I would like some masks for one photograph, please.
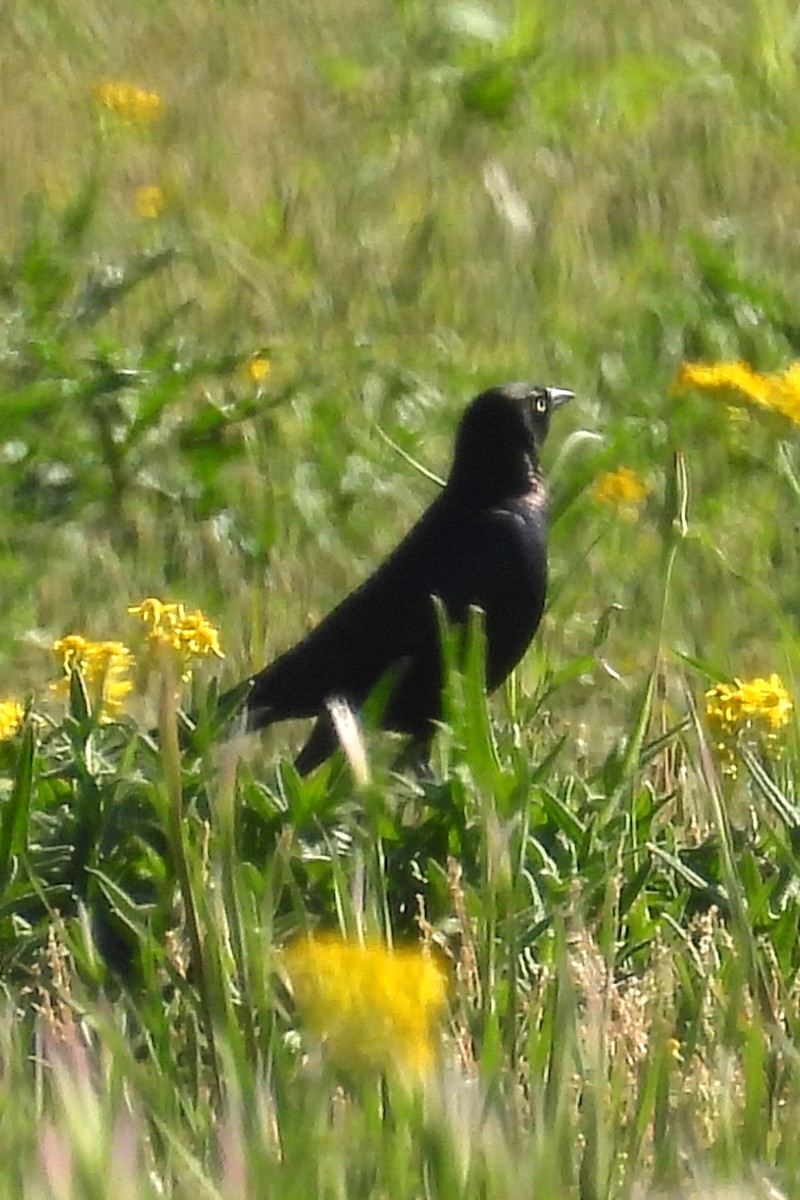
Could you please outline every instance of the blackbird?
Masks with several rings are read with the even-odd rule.
[[[438,597],[450,623],[463,623],[471,605],[483,610],[486,648],[486,685],[489,692],[502,683],[524,654],[541,620],[547,585],[547,494],[538,459],[554,411],[574,395],[561,388],[511,383],[482,392],[465,408],[457,432],[452,466],[445,487],[389,557],[302,640],[250,678],[244,720],[249,731],[286,719],[316,717],[316,723],[294,763],[300,774],[308,774],[332,754],[338,743],[327,702],[344,699],[356,711],[390,670],[395,674],[380,722],[383,728],[406,734],[426,753],[442,711],[443,670],[439,626],[433,597]]]

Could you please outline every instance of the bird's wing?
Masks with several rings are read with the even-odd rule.
[[[527,590],[540,579],[543,586],[546,567],[544,519],[501,508],[491,508],[474,516],[466,530],[454,537],[448,550],[435,563],[428,585],[428,592],[440,597],[451,620],[461,621],[470,605],[480,607],[488,614],[512,603],[517,595]]]
[[[539,623],[544,605],[547,580],[546,537],[546,514],[543,508],[531,511],[495,508],[484,512],[474,523],[458,554],[453,553],[442,561],[437,579],[432,581],[431,591],[440,597],[451,623],[463,622],[471,605],[482,610],[485,616],[487,683],[491,689],[498,685],[522,656]]]
[[[514,607],[530,592],[530,577],[544,570],[538,563],[540,539],[534,526],[517,514],[496,509],[479,512],[448,511],[444,493],[397,549],[363,585],[344,600],[316,629],[254,678],[250,707],[256,724],[292,716],[313,715],[332,694],[342,694],[358,705],[391,667],[404,661],[430,657],[434,670],[438,659],[438,628],[432,596],[439,596],[451,621],[462,621],[470,604],[482,607],[493,624],[502,624],[505,609],[510,625],[515,625]]]
[[[427,522],[424,517],[390,556],[361,586],[345,598],[315,629],[254,677],[249,705],[253,726],[289,717],[312,715],[320,710],[330,695],[344,695],[358,705],[392,665],[414,654],[431,612],[427,579],[434,565],[437,521]]]

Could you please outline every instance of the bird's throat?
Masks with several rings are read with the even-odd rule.
[[[545,491],[542,473],[537,461],[531,453],[520,452],[518,448],[516,453],[504,461],[493,461],[490,465],[456,462],[447,485],[451,492],[462,493],[472,501],[484,504],[515,497],[523,497]]]

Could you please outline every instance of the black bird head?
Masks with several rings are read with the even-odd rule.
[[[463,486],[475,493],[507,495],[527,491],[538,472],[540,450],[548,432],[552,412],[572,398],[574,393],[565,389],[518,382],[494,387],[478,395],[466,409],[457,432],[450,482],[457,487]]]

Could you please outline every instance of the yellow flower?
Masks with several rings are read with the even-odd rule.
[[[610,504],[623,508],[633,508],[641,502],[647,493],[646,485],[639,475],[628,467],[620,467],[617,471],[602,474],[596,479],[592,491],[593,498],[602,503]]]
[[[133,686],[128,674],[135,661],[131,651],[123,643],[115,641],[93,642],[77,634],[71,634],[53,643],[53,651],[61,660],[64,673],[63,678],[51,687],[62,696],[69,696],[70,681],[74,671],[79,670],[87,687],[88,693],[94,707],[100,711],[101,717],[107,719],[118,714]]]
[[[148,641],[154,650],[167,650],[175,655],[182,672],[182,678],[185,682],[191,674],[190,664],[193,659],[214,655],[220,658],[224,657],[220,647],[218,630],[208,622],[200,610],[188,611],[182,603],[166,603],[154,598],[147,598],[138,605],[129,607],[128,612],[132,615],[138,616],[149,626]]]
[[[271,373],[272,365],[268,358],[261,356],[255,356],[240,365],[239,370],[239,374],[244,381],[260,385],[264,383]]]
[[[776,753],[780,732],[790,721],[793,704],[779,676],[774,673],[768,678],[757,678],[747,681],[735,679],[733,685],[717,684],[706,692],[706,718],[726,773],[736,775],[735,750],[739,738],[759,746],[768,753]]]
[[[134,205],[137,215],[143,218],[154,219],[159,217],[169,206],[165,195],[161,188],[156,185],[139,186],[134,193]]]
[[[150,123],[161,117],[164,107],[162,98],[157,92],[148,91],[130,83],[119,81],[104,81],[95,87],[95,98],[100,107],[110,112],[123,121],[138,123]]]
[[[678,393],[688,389],[739,391],[748,402],[780,414],[795,423],[800,424],[800,363],[793,363],[785,371],[761,375],[744,362],[735,361],[714,364],[686,363],[680,368],[675,388]]]
[[[680,369],[676,385],[678,392],[693,388],[700,390],[732,389],[739,391],[753,402],[767,406],[770,392],[770,387],[766,378],[753,371],[746,363],[734,361],[707,365],[700,363],[684,363]]]
[[[776,379],[773,406],[785,416],[795,423],[800,424],[800,363],[793,363],[780,377],[773,377]]]
[[[24,716],[24,708],[14,700],[7,700],[0,703],[0,741],[8,740],[13,737],[20,727]]]
[[[674,1037],[667,1040],[666,1047],[670,1057],[679,1063],[683,1062],[683,1058],[681,1050],[681,1045],[680,1040]]]
[[[332,935],[298,939],[280,956],[302,1020],[311,1033],[322,1040],[330,1060],[337,1066],[353,1073],[387,1072],[396,1074],[407,1081],[420,1080],[433,1066],[436,1051],[435,1030],[446,1001],[446,976],[430,957],[417,948],[391,949],[375,941],[363,944]]]

